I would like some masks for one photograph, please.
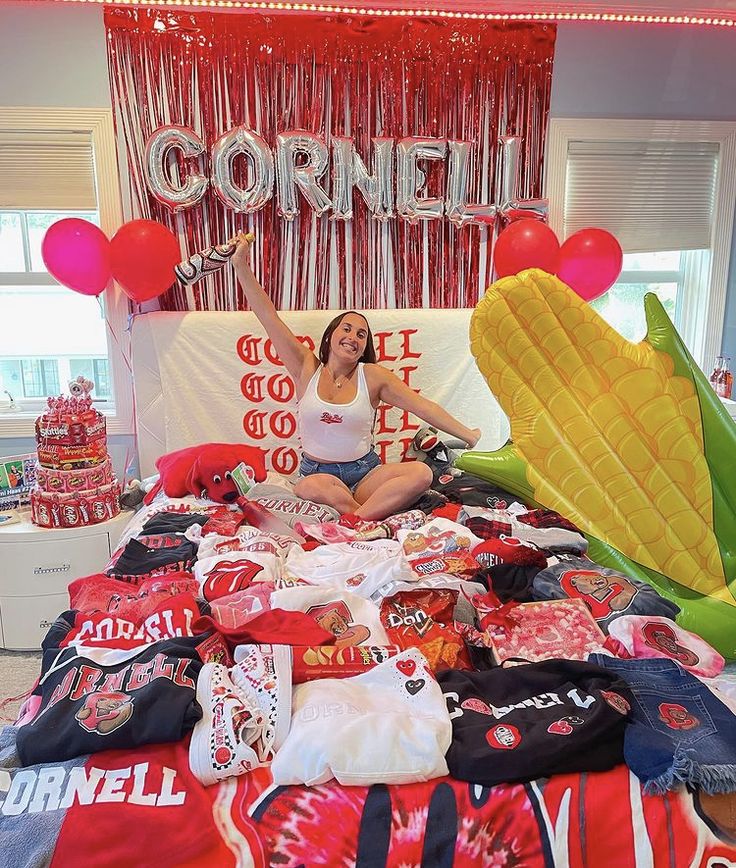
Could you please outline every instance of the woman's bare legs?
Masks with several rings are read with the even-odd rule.
[[[372,470],[358,485],[352,495],[357,503],[357,508],[349,510],[364,520],[380,520],[400,511],[415,502],[432,484],[432,470],[423,462],[387,463]]]
[[[318,503],[333,507],[341,514],[355,513],[360,504],[355,500],[348,487],[338,478],[327,474],[315,473],[298,480],[294,488],[294,492],[298,497]]]

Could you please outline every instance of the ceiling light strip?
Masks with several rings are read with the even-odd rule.
[[[510,13],[475,12],[428,9],[374,9],[366,7],[333,5],[320,3],[272,2],[265,0],[60,0],[69,3],[91,3],[101,5],[128,7],[140,6],[159,7],[238,9],[256,11],[279,11],[360,15],[372,17],[435,17],[466,20],[558,22],[565,21],[682,25],[720,27],[735,27],[736,23],[734,19],[720,17],[689,15],[653,15],[607,12],[544,12]]]

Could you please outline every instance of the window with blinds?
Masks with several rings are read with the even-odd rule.
[[[63,287],[47,272],[42,255],[42,244],[45,233],[52,224],[64,218],[77,217],[99,224],[93,142],[90,132],[10,129],[0,129],[0,322],[26,326],[5,329],[0,344],[0,396],[5,391],[22,410],[31,411],[40,401],[65,389],[75,370],[99,373],[101,383],[96,380],[95,398],[110,401],[111,393],[104,301],[78,294]]]
[[[18,209],[48,211],[93,211],[97,209],[92,141],[89,133],[75,132],[0,130],[0,210]]]
[[[606,229],[616,236],[625,253],[671,250],[696,250],[710,248],[711,242],[720,146],[714,142],[653,141],[570,141],[568,145],[563,214],[565,238],[582,228],[592,226]]]

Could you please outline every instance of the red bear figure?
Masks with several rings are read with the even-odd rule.
[[[162,456],[155,463],[161,479],[144,499],[149,504],[161,489],[169,497],[182,497],[188,494],[204,497],[219,503],[234,503],[240,495],[232,479],[232,470],[242,462],[253,468],[255,481],[263,482],[267,474],[265,463],[266,451],[258,447],[239,444],[211,443],[182,449]]]

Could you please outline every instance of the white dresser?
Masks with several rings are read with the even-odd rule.
[[[101,571],[106,565],[118,539],[133,513],[127,511],[107,522],[75,529],[42,529],[32,524],[26,513],[22,522],[0,527],[0,648],[11,650],[37,650],[47,630],[58,615],[69,607],[66,587],[74,579]]]

